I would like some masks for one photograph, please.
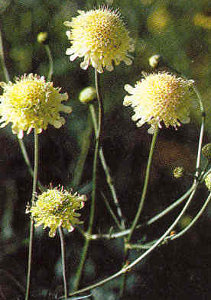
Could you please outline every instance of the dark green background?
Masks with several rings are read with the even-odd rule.
[[[188,0],[164,1],[149,0],[89,1],[33,0],[0,0],[0,24],[2,32],[6,63],[11,79],[25,73],[33,73],[48,76],[48,61],[44,46],[37,42],[37,34],[41,31],[47,31],[49,35],[49,45],[53,54],[54,68],[53,80],[55,86],[60,86],[63,92],[68,92],[73,111],[70,116],[65,116],[67,124],[58,130],[51,127],[40,136],[40,155],[39,178],[45,186],[61,184],[69,188],[77,173],[76,165],[84,138],[84,133],[88,125],[88,107],[79,102],[78,96],[82,88],[94,84],[94,72],[91,67],[86,71],[79,69],[80,58],[71,63],[65,53],[69,43],[65,34],[66,28],[62,23],[77,15],[77,9],[85,10],[97,7],[103,3],[113,3],[113,8],[119,8],[131,36],[135,42],[134,63],[128,67],[123,63],[110,73],[106,72],[100,76],[105,108],[105,124],[103,142],[105,155],[112,173],[117,192],[128,226],[133,218],[139,201],[151,136],[147,132],[148,125],[139,130],[131,120],[132,111],[122,105],[125,94],[124,87],[126,83],[133,84],[141,78],[141,71],[151,72],[148,60],[150,56],[159,53],[175,69],[189,79],[193,79],[202,95],[207,114],[205,143],[209,141],[211,130],[210,114],[211,110],[211,69],[209,64],[211,57],[211,7],[209,1]],[[210,288],[210,263],[211,249],[210,226],[210,210],[208,209],[198,224],[182,239],[161,247],[129,273],[128,287],[126,299],[209,299],[211,295]],[[16,138],[11,132],[10,125],[0,131],[0,197],[0,299],[22,299],[23,295],[11,276],[18,280],[24,287],[26,274],[28,223],[29,217],[25,213],[25,207],[31,196],[32,180],[23,161]],[[143,216],[144,220],[154,215],[182,195],[191,184],[195,163],[200,123],[200,114],[194,107],[190,124],[181,127],[178,131],[163,129],[160,134],[156,149],[149,188]],[[36,233],[33,261],[32,278],[32,294],[35,299],[54,299],[62,293],[62,283],[59,238],[50,239],[46,231],[39,228]],[[123,243],[119,240],[108,242],[96,242],[91,246],[83,280],[83,286],[112,274],[120,268],[123,257]],[[67,245],[69,282],[71,286],[80,257],[83,241],[79,233],[66,234]],[[97,199],[95,232],[108,232],[113,223],[110,216],[107,212],[100,192]],[[94,144],[92,138],[82,177],[75,190],[86,191],[89,198],[92,169],[93,151]],[[156,238],[164,231],[173,219],[173,214],[138,234],[137,238],[142,241]],[[119,280],[115,280],[97,290],[93,291],[94,299],[118,299]],[[207,195],[206,188],[202,186],[197,194],[187,215],[193,217]],[[99,189],[111,200],[102,168],[99,168]],[[172,177],[172,169],[182,164],[189,176],[177,180]],[[23,138],[31,159],[33,158],[33,135],[29,135]],[[83,211],[84,227],[88,220],[89,199]],[[0,81],[5,81],[3,72],[0,67]]]

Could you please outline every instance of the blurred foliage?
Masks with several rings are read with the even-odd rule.
[[[2,32],[6,63],[11,79],[25,73],[35,73],[48,76],[48,59],[44,46],[37,42],[38,32],[47,32],[54,63],[53,80],[56,86],[61,86],[63,92],[68,92],[73,112],[62,129],[58,131],[51,128],[40,137],[40,178],[47,186],[50,182],[69,185],[74,176],[74,170],[89,122],[87,118],[88,110],[77,98],[83,88],[94,85],[94,73],[92,67],[85,71],[79,68],[80,58],[71,63],[65,52],[68,44],[63,23],[76,15],[78,9],[85,10],[105,4],[119,9],[135,43],[134,64],[129,67],[121,63],[112,73],[106,72],[100,76],[105,106],[105,134],[104,139],[105,153],[112,171],[124,212],[131,218],[137,206],[130,202],[139,197],[150,137],[147,134],[145,129],[137,129],[130,119],[131,111],[122,107],[122,102],[125,94],[124,87],[126,83],[133,84],[140,79],[142,71],[150,72],[149,57],[158,53],[175,69],[189,79],[193,79],[202,95],[207,113],[206,129],[209,136],[211,132],[211,69],[210,65],[211,55],[211,4],[209,0],[176,0],[112,0],[102,1],[86,0],[0,0],[0,24]],[[16,275],[23,284],[25,277],[26,241],[28,216],[25,216],[25,204],[30,199],[31,179],[24,164],[15,138],[9,128],[0,130],[2,150],[0,157],[1,163],[1,187],[0,191],[3,201],[0,205],[1,229],[1,239],[4,243],[2,255],[4,259],[3,268],[8,264],[12,270],[17,267]],[[156,212],[166,205],[165,196],[175,199],[175,189],[180,195],[188,185],[189,181],[169,179],[170,185],[166,184],[164,177],[173,166],[184,165],[190,173],[194,167],[194,157],[193,145],[196,149],[197,137],[196,125],[192,124],[178,131],[174,141],[171,130],[162,134],[158,146],[159,154],[155,155],[155,165],[151,181],[153,187],[150,206],[146,211],[147,216],[152,214],[151,209],[156,205]],[[38,230],[37,235],[35,264],[42,266],[33,277],[33,288],[42,290],[43,295],[47,295],[47,289],[57,293],[53,280],[54,270],[61,283],[61,270],[57,271],[59,263],[55,266],[50,262],[58,260],[59,246],[58,240],[49,242],[44,232]],[[88,262],[84,281],[94,280],[100,276],[104,277],[119,268],[122,258],[122,243],[116,240],[111,246],[108,242],[98,243],[93,249]],[[168,299],[174,299],[183,292],[173,294],[172,290],[180,288],[183,283],[171,274],[172,282],[166,287],[167,278],[162,277],[162,286],[167,289],[169,294],[165,297],[156,279],[154,284],[152,272],[159,275],[162,270],[146,263],[142,268],[143,276],[139,281],[134,280],[135,290],[129,289],[128,297],[136,297],[139,289],[146,295],[146,299]],[[193,286],[192,295],[198,299],[198,290],[208,296],[206,281],[197,269],[191,276],[186,269],[183,277],[189,276],[189,291]],[[73,246],[69,251],[70,268],[75,270],[80,254],[81,244],[77,233]],[[85,172],[82,178],[82,187],[90,182],[92,164],[93,146],[92,144],[85,165]],[[106,231],[109,227],[110,216],[106,214],[103,204],[97,208],[97,214],[101,215],[101,223],[97,222],[99,230]],[[202,253],[206,252],[208,229],[201,235],[196,233],[189,242],[195,245],[197,238],[203,247]],[[172,251],[164,249],[165,254],[158,253],[159,260],[165,265],[163,255],[171,265]],[[109,299],[111,282],[104,290],[105,298],[96,295],[97,299]],[[26,139],[27,150],[32,158],[32,137]],[[194,111],[193,118],[198,127],[200,114]],[[158,234],[163,227],[152,228],[150,235]],[[43,257],[43,253],[49,253],[49,248],[53,249],[49,255],[50,263]],[[5,80],[3,72],[0,67],[0,82]],[[98,295],[103,295],[102,288],[94,292]],[[180,271],[179,257],[175,270]],[[74,238],[68,237],[68,242],[72,243]],[[190,257],[196,256],[193,248]],[[179,255],[184,259],[184,249]],[[198,278],[202,279],[197,290]],[[85,214],[85,225],[88,217]],[[152,257],[156,262],[156,254]],[[150,285],[151,291],[146,290]],[[112,288],[118,286],[117,282]],[[99,171],[103,178],[103,172]]]

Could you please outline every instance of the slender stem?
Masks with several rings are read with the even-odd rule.
[[[63,231],[61,226],[59,226],[59,232],[61,248],[62,264],[63,275],[64,289],[64,293],[65,299],[67,299],[68,293],[67,285],[66,274],[66,261],[65,248],[65,244]]]
[[[116,210],[120,220],[122,229],[125,229],[125,221],[122,213],[121,208],[119,204],[119,200],[118,200],[116,192],[109,169],[106,162],[102,147],[101,147],[99,151],[100,160],[106,176],[107,183],[110,189],[114,201],[115,207],[116,205]],[[97,134],[97,125],[95,109],[93,104],[90,104],[89,106],[90,112],[94,126],[95,134]]]
[[[93,225],[94,221],[95,209],[96,189],[97,181],[97,170],[99,151],[100,146],[101,142],[101,134],[103,123],[103,103],[102,98],[100,92],[99,82],[99,78],[96,68],[95,70],[95,83],[97,96],[98,104],[98,124],[96,138],[94,157],[93,164],[92,185],[91,206],[90,210],[89,223],[87,232],[85,236],[85,241],[79,266],[77,271],[76,276],[74,287],[74,290],[77,290],[80,283],[81,278],[88,251],[90,240],[89,236],[92,234]]]
[[[201,156],[202,145],[204,132],[205,122],[206,113],[205,112],[202,99],[200,94],[196,86],[194,85],[193,84],[193,89],[197,96],[200,108],[201,114],[201,126],[199,140],[198,146],[198,150],[196,164],[195,180],[197,180],[198,176],[199,176],[199,172]]]
[[[159,129],[157,128],[153,136],[150,149],[147,166],[145,178],[142,194],[138,209],[134,221],[133,221],[129,235],[127,239],[127,242],[130,242],[131,238],[136,227],[141,213],[143,208],[144,203],[147,191],[149,180],[150,171],[152,160],[153,155],[156,141],[158,134]]]
[[[53,73],[53,60],[51,52],[49,45],[45,45],[45,49],[49,60],[49,70],[47,78],[48,81],[51,81]]]
[[[82,252],[80,262],[75,276],[74,289],[72,290],[77,291],[79,286],[83,270],[85,262],[87,255],[89,245],[90,241],[89,239],[85,237],[85,240]]]
[[[34,228],[34,223],[32,218],[31,217],[30,224],[30,231],[29,242],[28,259],[28,263],[27,280],[26,289],[25,300],[27,300],[29,299],[30,289],[31,273],[32,255],[33,242]],[[32,196],[31,200],[31,204],[33,204],[35,200],[36,192],[37,181],[38,173],[38,156],[39,152],[38,139],[38,135],[35,129],[34,132],[34,168],[33,183]]]
[[[81,151],[78,158],[76,165],[74,174],[73,179],[71,185],[72,187],[76,187],[80,184],[83,171],[85,162],[86,160],[90,145],[90,139],[92,131],[92,126],[93,128],[90,118],[90,116],[88,116],[88,119],[86,128],[84,131],[82,136]]]
[[[131,263],[129,265],[125,266],[120,270],[114,274],[99,282],[82,289],[68,295],[71,296],[88,291],[95,288],[105,284],[106,283],[118,277],[126,272],[131,269],[141,261],[148,255],[156,249],[158,245],[159,245],[166,240],[165,239],[177,224],[186,211],[190,204],[193,197],[195,193],[196,189],[194,188],[190,196],[179,215],[177,217],[171,225],[159,239],[147,250],[135,260]]]
[[[193,184],[191,187],[187,192],[174,202],[164,210],[160,213],[156,215],[144,223],[138,225],[137,224],[136,229],[142,228],[141,227],[150,225],[157,221],[163,217],[179,205],[187,198],[196,187],[197,185]],[[111,239],[120,238],[129,234],[131,229],[129,229],[111,234],[93,234],[91,237],[91,239],[95,240],[100,239]]]
[[[158,239],[154,240],[148,243],[142,244],[126,244],[126,247],[129,249],[134,249],[138,250],[149,249],[157,240]]]
[[[156,142],[159,130],[159,128],[157,127],[153,136],[150,149],[147,165],[145,177],[144,184],[140,201],[139,205],[138,210],[132,224],[129,235],[128,236],[125,240],[125,243],[129,243],[131,239],[135,229],[138,223],[141,213],[143,209],[144,204],[148,186],[149,180],[150,171],[152,162],[152,159]],[[126,286],[127,275],[125,272],[122,282],[120,292],[120,297],[122,297],[124,293]],[[125,264],[128,259],[130,251],[130,249],[129,248],[125,248],[125,252],[124,263]]]
[[[170,236],[170,240],[173,240],[178,238],[182,236],[196,223],[203,213],[208,205],[211,198],[211,193],[210,193],[204,204],[199,211],[192,221],[189,223],[190,224],[178,233],[171,237]]]
[[[101,193],[106,206],[112,217],[114,221],[120,230],[121,230],[121,225],[115,214],[110,205],[104,194],[105,193]]]
[[[31,166],[30,160],[29,159],[28,154],[26,150],[25,145],[22,139],[18,139],[19,144],[24,160],[28,168],[29,172],[32,177],[34,176],[34,172]],[[39,180],[37,180],[37,184],[40,190],[42,191],[46,190],[45,189],[42,185]]]
[[[6,66],[5,61],[3,46],[2,36],[1,27],[0,30],[0,55],[2,66],[3,71],[6,82],[9,82],[10,79],[8,71]]]

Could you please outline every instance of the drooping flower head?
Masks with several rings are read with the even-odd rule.
[[[118,11],[113,11],[105,7],[100,8],[95,10],[91,10],[87,12],[79,11],[79,15],[77,17],[73,18],[71,22],[67,21],[63,23],[68,27],[72,29],[66,32],[67,36],[71,43],[71,47],[67,49],[66,54],[71,56],[70,57],[71,62],[78,57],[84,57],[84,61],[80,64],[82,69],[87,69],[90,64],[100,73],[102,73],[104,67],[109,71],[113,71],[113,64],[118,65],[122,60],[129,66],[132,62],[131,58],[128,52],[134,51],[134,46],[132,40],[129,36],[129,34],[122,20]]]
[[[44,230],[46,227],[50,228],[49,236],[54,238],[57,228],[60,226],[70,231],[74,231],[74,225],[83,223],[79,220],[80,214],[76,211],[83,207],[86,199],[85,195],[78,195],[77,193],[71,194],[73,193],[67,191],[62,188],[58,189],[59,188],[52,188],[54,189],[49,189],[45,192],[38,196],[38,200],[34,202],[31,208],[27,209],[27,213],[31,213],[31,215],[35,222],[35,227],[39,226],[43,224]]]
[[[1,85],[4,90],[3,95],[0,96],[0,118],[1,127],[5,127],[8,123],[12,122],[12,129],[13,133],[18,135],[18,138],[22,138],[24,130],[30,133],[32,129],[36,129],[37,133],[40,133],[47,128],[48,124],[50,124],[59,129],[65,122],[65,118],[61,117],[59,112],[69,113],[72,111],[71,107],[63,105],[61,102],[68,99],[67,93],[61,94],[60,89],[53,87],[53,82],[46,82],[44,77],[40,77],[37,75],[29,74],[16,79],[15,83],[10,82],[8,83],[1,83]]]
[[[137,121],[138,128],[147,122],[151,126],[148,132],[152,134],[157,127],[162,127],[162,122],[167,128],[172,125],[175,129],[183,123],[188,123],[190,119],[189,117],[192,100],[191,101],[192,92],[190,88],[193,84],[193,80],[186,80],[166,72],[161,72],[148,75],[144,75],[144,79],[136,83],[135,87],[130,86],[129,84],[125,85],[125,89],[130,95],[125,96],[123,105],[132,107],[135,113],[132,118],[133,121]]]

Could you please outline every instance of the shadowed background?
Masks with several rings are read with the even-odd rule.
[[[88,106],[79,103],[78,96],[81,90],[87,86],[94,85],[94,72],[91,67],[86,71],[80,69],[80,58],[71,63],[65,53],[69,43],[65,34],[66,28],[62,23],[77,15],[77,10],[87,10],[104,3],[119,9],[135,43],[134,62],[129,68],[123,63],[110,73],[106,71],[100,76],[105,109],[105,125],[103,139],[104,153],[111,171],[123,213],[129,226],[137,210],[151,138],[147,132],[148,126],[137,128],[131,120],[132,110],[121,105],[125,94],[124,87],[125,83],[133,84],[141,78],[141,72],[152,72],[147,59],[151,56],[158,53],[175,69],[189,79],[194,80],[202,96],[207,114],[205,142],[210,142],[211,126],[210,116],[211,108],[211,69],[209,65],[211,57],[211,6],[209,1],[185,0],[170,1],[164,0],[73,1],[47,0],[0,0],[0,24],[2,32],[6,63],[11,79],[25,73],[33,73],[48,76],[48,60],[44,46],[37,42],[37,34],[41,31],[48,31],[48,42],[51,49],[54,63],[53,85],[62,87],[62,92],[68,93],[73,113],[66,117],[66,124],[58,130],[51,127],[39,136],[40,146],[39,179],[45,186],[62,184],[66,187],[85,192],[89,197],[92,174],[92,165],[94,146],[93,135],[88,128],[90,123]],[[211,268],[210,260],[211,250],[210,224],[211,212],[209,207],[198,224],[184,237],[160,248],[142,262],[129,275],[127,294],[124,299],[178,299],[182,297],[189,299],[209,299],[211,294],[210,288]],[[31,197],[32,181],[22,157],[16,137],[12,134],[10,126],[0,130],[0,197],[0,299],[22,299],[26,276],[27,244],[29,216],[25,214],[25,207]],[[176,131],[164,129],[160,132],[155,152],[148,193],[142,219],[145,220],[159,212],[184,193],[191,184],[195,163],[200,125],[200,114],[194,107],[190,124],[183,126]],[[62,294],[62,278],[59,237],[49,238],[47,232],[38,227],[36,231],[32,271],[32,299],[55,299]],[[123,244],[121,240],[92,242],[85,269],[82,286],[110,275],[121,267],[123,256]],[[80,257],[83,241],[80,234],[75,230],[72,234],[66,234],[69,282],[71,286]],[[98,192],[96,213],[95,232],[107,233],[114,223],[105,208],[102,195]],[[135,236],[141,241],[153,239],[162,234],[174,217],[174,212],[147,229],[140,232]],[[118,299],[119,279],[93,291],[93,299]],[[208,193],[206,188],[202,186],[194,199],[191,207],[176,229],[184,228],[186,222],[195,215]],[[77,165],[84,139],[90,140],[90,147],[85,161],[83,173],[81,177]],[[99,168],[99,188],[110,201],[111,196],[107,187],[103,170]],[[172,178],[172,169],[177,166],[183,166],[189,175],[181,179]],[[33,163],[33,135],[23,137],[28,153]],[[89,200],[83,211],[82,217],[85,228],[88,222]],[[0,81],[5,81],[3,71],[0,67]],[[135,252],[130,259],[137,257]]]

